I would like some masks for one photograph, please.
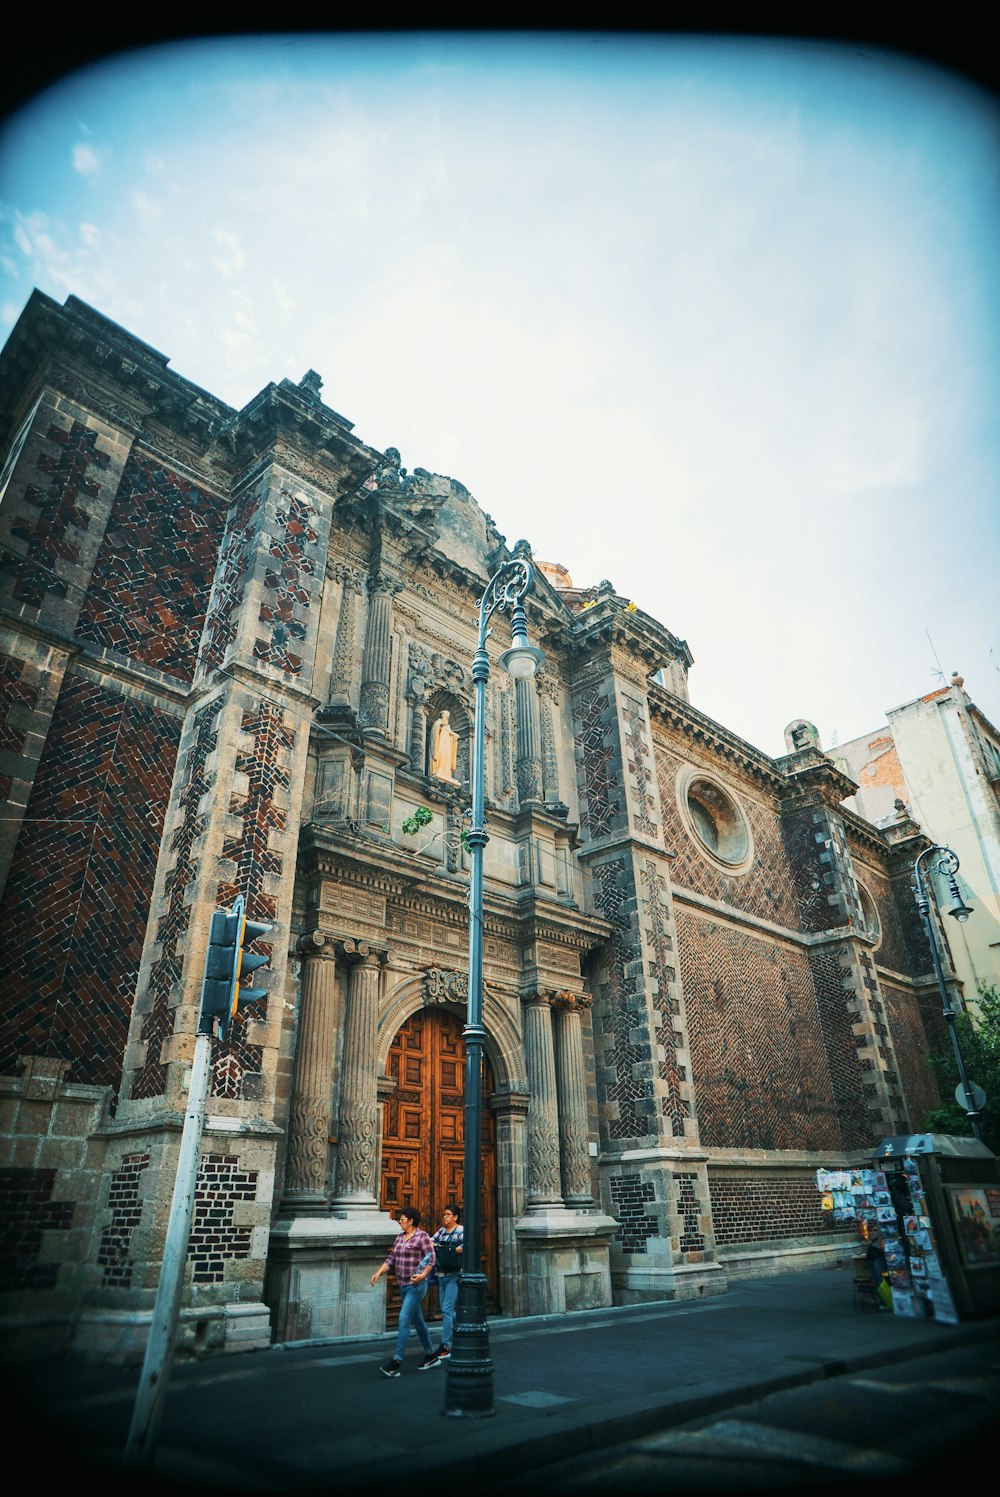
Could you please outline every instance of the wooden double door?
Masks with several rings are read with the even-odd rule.
[[[421,1224],[431,1235],[441,1224],[441,1212],[451,1202],[463,1203],[465,1049],[460,1018],[445,1008],[425,1008],[412,1015],[397,1033],[388,1058],[388,1074],[396,1080],[396,1089],[384,1104],[380,1207],[398,1219],[400,1210],[410,1205],[421,1212]],[[499,1275],[497,1213],[496,1120],[490,1104],[494,1083],[488,1060],[483,1057],[482,1172],[481,1216],[482,1230],[482,1267],[488,1279],[490,1311],[497,1314]],[[390,1275],[386,1317],[391,1325],[398,1316],[399,1294]],[[436,1292],[432,1291],[425,1305],[425,1313],[437,1314]]]

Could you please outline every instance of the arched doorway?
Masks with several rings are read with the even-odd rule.
[[[416,1206],[428,1231],[433,1234],[449,1201],[463,1201],[465,1050],[460,1017],[444,1008],[425,1008],[415,1012],[396,1034],[388,1056],[387,1072],[398,1084],[384,1104],[380,1202],[382,1209],[397,1217],[401,1207]],[[482,1265],[489,1284],[488,1306],[491,1313],[499,1313],[499,1266],[497,1216],[496,1119],[490,1103],[494,1088],[492,1068],[484,1055],[483,1068],[482,1177]],[[387,1298],[387,1320],[392,1325],[398,1317],[399,1295],[390,1277]],[[424,1309],[431,1316],[437,1313],[436,1295],[432,1290]]]

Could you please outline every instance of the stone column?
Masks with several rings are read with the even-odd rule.
[[[395,580],[381,571],[371,578],[368,617],[363,659],[359,718],[361,726],[374,730],[383,735],[388,734],[392,640],[392,597],[398,586]]]
[[[427,733],[426,708],[422,697],[413,697],[410,739],[410,767],[417,773],[426,774],[427,769],[426,737]]]
[[[543,677],[540,683],[540,697],[539,701],[541,738],[542,798],[547,802],[557,802],[559,798],[559,785],[558,768],[553,721],[554,699],[552,695],[553,685],[550,678]]]
[[[377,1210],[377,1176],[379,1121],[377,1090],[377,1031],[381,954],[371,950],[366,943],[347,940],[341,946],[345,959],[351,962],[344,1039],[339,1116],[339,1141],[336,1192],[331,1206],[337,1216]]]
[[[561,1205],[561,1194],[557,1094],[550,1000],[544,995],[538,994],[524,1000],[524,1040],[526,1067],[530,1096],[527,1133],[528,1173],[527,1188],[527,1211],[542,1210],[553,1205]]]
[[[333,568],[328,574],[332,580],[342,581],[342,592],[331,674],[331,704],[348,705],[351,699],[352,679],[356,657],[355,641],[357,602],[361,586],[361,579],[354,571],[341,565]]]
[[[542,773],[541,738],[538,697],[533,679],[522,680],[515,680],[516,703],[516,778],[519,803],[540,799],[542,794]]]
[[[556,1068],[563,1199],[572,1209],[593,1206],[588,1140],[587,1098],[582,1037],[581,1010],[591,1002],[588,996],[559,994],[555,1004],[558,1046],[558,1062]]]
[[[303,986],[296,1047],[294,1091],[290,1115],[287,1174],[283,1204],[305,1212],[326,1210],[329,1203],[329,1154],[335,1038],[337,1031],[335,955],[332,943],[319,930],[301,938],[298,949],[303,959]]]

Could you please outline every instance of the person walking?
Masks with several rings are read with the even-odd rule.
[[[435,1262],[435,1249],[430,1237],[420,1226],[421,1214],[416,1208],[406,1207],[400,1211],[399,1220],[401,1230],[384,1262],[371,1278],[372,1287],[392,1268],[402,1295],[394,1356],[380,1367],[386,1377],[398,1377],[411,1330],[415,1330],[426,1354],[417,1370],[426,1370],[440,1365],[440,1359],[435,1352],[422,1312],[422,1304],[428,1289],[427,1281]]]
[[[434,1273],[438,1288],[439,1301],[442,1315],[442,1324],[437,1355],[440,1360],[449,1357],[459,1284],[464,1237],[464,1230],[459,1221],[459,1209],[453,1202],[442,1211],[442,1226],[433,1234],[436,1258]]]

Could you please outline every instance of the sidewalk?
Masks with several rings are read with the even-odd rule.
[[[974,1340],[1000,1342],[1000,1317],[949,1326],[854,1309],[852,1271],[847,1266],[740,1282],[727,1295],[700,1302],[660,1303],[573,1315],[490,1322],[496,1416],[483,1420],[458,1420],[442,1416],[446,1365],[421,1373],[415,1336],[400,1379],[382,1378],[378,1366],[391,1352],[391,1334],[365,1341],[300,1344],[174,1365],[152,1484],[122,1475],[117,1465],[128,1429],[138,1372],[66,1358],[5,1369],[9,1397],[21,1405],[25,1436],[31,1424],[49,1462],[63,1461],[75,1481],[93,1475],[106,1491],[143,1486],[148,1490],[279,1492],[364,1491],[374,1497],[398,1489],[403,1471],[417,1480],[480,1486],[523,1473],[527,1479],[547,1462],[685,1422],[779,1390],[845,1372],[864,1370]]]

